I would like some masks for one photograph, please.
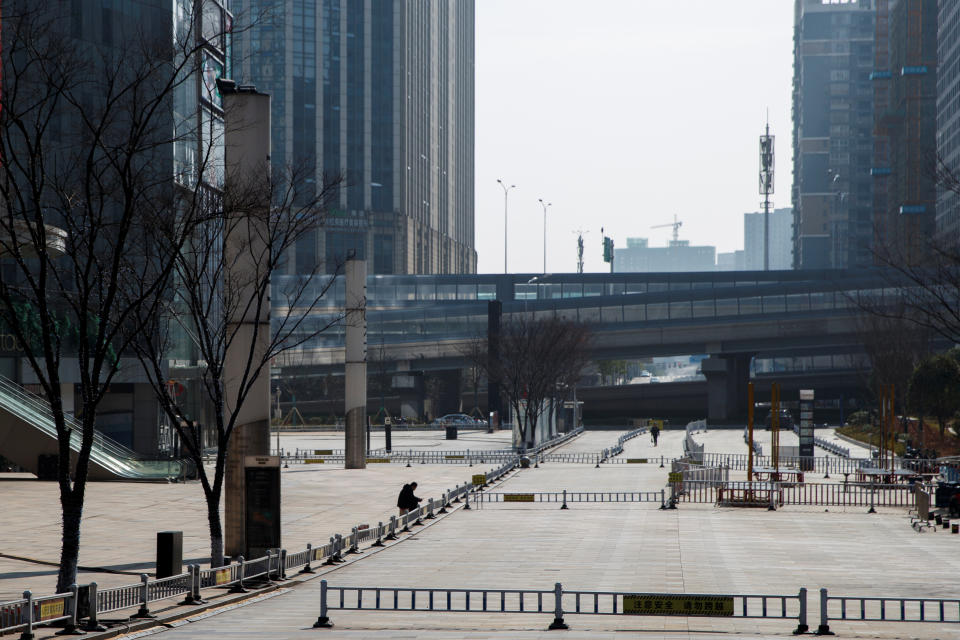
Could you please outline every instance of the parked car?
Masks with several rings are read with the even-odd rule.
[[[447,414],[434,420],[432,424],[437,425],[447,425],[451,426],[456,425],[471,425],[475,424],[474,419],[467,415],[460,413],[454,414]]]

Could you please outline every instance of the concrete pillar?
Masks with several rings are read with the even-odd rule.
[[[231,317],[227,317],[227,335],[234,336],[225,354],[223,379],[226,421],[235,415],[236,419],[227,454],[224,499],[224,551],[229,557],[244,554],[246,550],[245,527],[245,456],[269,456],[270,438],[270,395],[269,370],[265,367],[260,375],[247,382],[247,394],[239,410],[235,405],[244,375],[248,368],[248,357],[256,366],[265,356],[270,338],[270,307],[268,298],[259,310],[251,301],[257,294],[257,283],[269,276],[258,271],[268,249],[263,239],[268,236],[262,226],[266,222],[270,193],[263,188],[263,201],[251,204],[243,221],[227,220],[223,262],[231,270],[226,282],[240,283],[232,293],[239,301],[230,308]],[[225,113],[225,166],[226,190],[235,185],[248,189],[258,182],[266,183],[270,174],[270,97],[248,88],[238,89],[231,81],[221,81]]]
[[[749,377],[751,354],[731,354],[729,355],[714,355],[702,361],[702,371],[707,380],[708,396],[708,420],[712,423],[727,423],[745,419],[747,388]]]
[[[346,416],[345,433],[345,469],[365,469],[366,449],[366,411],[367,393],[366,360],[367,343],[366,336],[366,262],[362,260],[347,260],[345,269],[346,290],[345,309],[345,412]]]

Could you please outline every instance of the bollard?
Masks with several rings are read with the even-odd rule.
[[[321,605],[320,614],[316,622],[314,623],[313,628],[329,628],[333,627],[333,623],[329,619],[327,615],[327,581],[323,578],[321,581],[320,607]]]
[[[665,510],[666,509],[665,498],[665,493],[664,489],[660,489],[661,499],[661,504],[660,508],[661,510]]]
[[[809,629],[807,622],[807,588],[800,588],[798,596],[799,605],[798,626],[793,633],[795,635],[806,633]]]
[[[33,632],[33,618],[34,612],[32,591],[26,589],[23,593],[22,597],[27,600],[26,609],[27,620],[26,621],[26,626],[20,637],[20,640],[32,640],[36,637]]]
[[[97,614],[98,605],[97,602],[97,582],[91,582],[89,586],[89,614],[83,628],[84,631],[106,631],[106,628],[98,623]]]
[[[942,526],[945,530],[950,528],[950,520],[946,518],[942,518]]]
[[[146,574],[141,574],[141,586],[140,607],[137,613],[131,617],[135,618],[152,619],[156,617],[149,613],[148,607],[149,591],[148,582],[149,584],[149,576]]]
[[[951,526],[951,534],[956,534],[960,533],[960,524],[956,523],[952,523]]]
[[[385,537],[386,540],[397,540],[396,531],[397,529],[396,516],[391,516],[390,518],[389,529],[388,533]]]
[[[563,619],[562,598],[562,587],[561,583],[557,582],[554,589],[555,597],[555,618],[548,628],[550,630],[564,630],[569,628]]]
[[[311,543],[307,543],[307,562],[305,566],[301,569],[299,573],[306,574],[315,573],[311,566],[311,562],[313,558],[313,551]]]
[[[836,635],[830,631],[828,623],[828,594],[826,588],[820,588],[820,624],[816,632],[817,635]]]
[[[565,488],[563,491],[563,501],[562,505],[560,509],[564,510],[568,509],[567,500],[567,491]]]

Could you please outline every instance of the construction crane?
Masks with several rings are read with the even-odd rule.
[[[678,221],[675,213],[674,216],[674,222],[671,223],[653,226],[649,227],[652,229],[669,227],[673,227],[673,243],[677,243],[679,239],[678,234],[679,227],[682,226],[682,221]]]

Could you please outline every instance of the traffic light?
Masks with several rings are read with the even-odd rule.
[[[603,239],[603,256],[604,262],[610,263],[613,259],[613,254],[614,244],[612,238],[604,236]]]

